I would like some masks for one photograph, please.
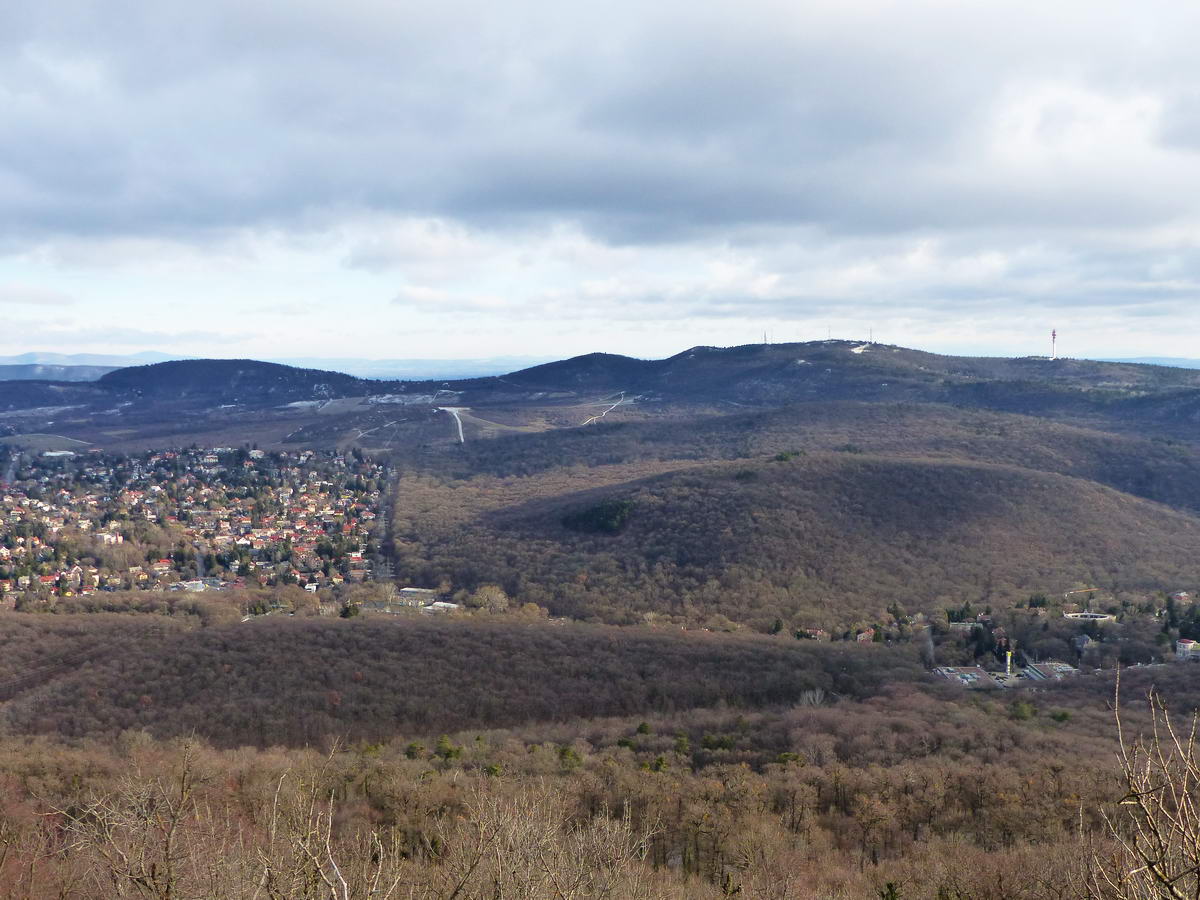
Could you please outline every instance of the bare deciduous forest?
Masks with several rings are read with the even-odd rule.
[[[1163,659],[1177,637],[1200,637],[1197,607],[1166,594],[1200,582],[1200,460],[1188,445],[995,412],[918,404],[817,404],[728,415],[678,410],[633,421],[394,451],[386,550],[397,584],[429,587],[460,606],[444,616],[370,609],[397,593],[392,583],[346,585],[323,600],[296,587],[196,595],[125,591],[24,604],[0,616],[0,898],[525,898],[1001,900],[1171,897],[1194,889],[1190,714],[1200,701],[1188,665],[1126,668],[1117,727],[1114,667]],[[975,693],[929,676],[930,665],[1000,664],[1002,639],[1030,658],[1065,658],[1085,671],[1073,681]],[[1060,615],[1080,586],[1115,622],[1086,628]]]
[[[104,635],[120,657],[89,660],[75,674],[47,671],[43,685],[26,685],[7,706],[0,746],[0,897],[494,897],[609,897],[944,898],[1141,897],[1097,880],[1098,873],[1121,874],[1139,823],[1120,802],[1131,765],[1122,766],[1112,707],[1114,680],[1097,677],[1023,693],[970,694],[922,679],[916,666],[883,647],[771,646],[764,638],[631,632],[599,627],[498,627],[494,623],[281,621],[147,634],[140,616],[8,617],[2,620],[45,660],[74,658],[88,633]],[[1193,708],[1200,697],[1186,669],[1128,671],[1122,686],[1124,733],[1148,732],[1152,687],[1170,708]]]
[[[0,710],[0,719],[14,731],[77,738],[117,735],[132,728],[166,738],[196,733],[221,746],[299,746],[338,739],[379,741],[393,735],[571,720],[581,717],[674,711],[723,704],[735,709],[794,703],[815,690],[831,696],[868,697],[889,681],[911,681],[923,675],[913,655],[899,650],[687,632],[562,624],[522,624],[499,620],[478,621],[277,619],[200,629],[147,629],[141,616],[35,617],[14,614],[2,621],[18,620],[5,637],[51,668],[61,659],[75,664],[40,684],[32,680]],[[0,683],[15,683],[26,669],[19,653],[0,662]]]

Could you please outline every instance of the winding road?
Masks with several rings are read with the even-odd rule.
[[[461,412],[469,411],[469,408],[453,407],[440,407],[437,409],[450,413],[454,418],[457,426],[458,438],[460,443],[465,444],[465,439],[462,421],[460,415]]]
[[[621,391],[618,401],[606,409],[598,415],[594,415],[584,420],[581,424],[583,427],[605,417],[610,412],[626,402],[625,396],[625,392]]]

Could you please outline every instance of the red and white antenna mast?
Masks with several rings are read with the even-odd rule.
[[[1051,360],[1057,359],[1056,352],[1056,344],[1057,334],[1056,330],[1052,330],[1052,345]]]

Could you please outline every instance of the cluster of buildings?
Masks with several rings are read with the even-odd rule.
[[[933,669],[935,674],[969,689],[977,689],[1012,688],[1037,682],[1059,681],[1080,674],[1078,669],[1066,663],[1054,659],[1038,663],[1032,663],[1014,671],[1011,666],[1004,672],[992,672],[977,666],[944,666]]]
[[[297,584],[314,591],[330,585],[367,580],[371,575],[372,541],[378,526],[385,473],[381,465],[363,456],[309,450],[271,453],[253,449],[191,449],[122,457],[99,452],[6,460],[0,485],[0,595],[39,592],[68,596],[104,590],[139,589],[203,590],[231,586]]]

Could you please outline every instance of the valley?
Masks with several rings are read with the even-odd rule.
[[[205,876],[223,892],[269,840],[282,866],[312,823],[297,811],[287,839],[269,826],[272,801],[303,809],[302,778],[328,792],[341,864],[377,868],[430,900],[454,895],[450,873],[480,893],[522,859],[532,837],[506,842],[501,821],[543,831],[543,852],[560,854],[580,821],[627,856],[610,873],[622,896],[673,897],[1074,897],[1095,865],[1061,866],[1062,854],[1117,853],[1110,828],[1122,776],[1110,712],[1118,667],[1128,728],[1149,728],[1151,688],[1177,708],[1194,708],[1191,650],[1200,622],[1200,372],[1117,363],[949,358],[865,342],[692,349],[657,362],[596,354],[499,376],[451,382],[382,382],[248,361],[190,361],[114,370],[91,382],[0,382],[0,784],[0,869],[37,897],[100,865],[107,846],[84,817],[57,820],[91,842],[60,858],[38,855],[58,839],[42,827],[45,797],[70,808],[127,810],[174,778],[196,778],[211,818],[179,820],[194,842],[176,858],[194,868],[210,839],[238,847],[231,868]],[[1027,873],[1009,893],[986,893],[1016,863]],[[152,842],[155,824],[138,823],[127,839]],[[492,863],[472,862],[468,826]],[[120,775],[126,756],[144,768],[132,781]],[[584,854],[580,878],[602,865]]]
[[[53,454],[147,454],[227,438],[238,452],[349,454],[388,467],[388,532],[372,537],[397,585],[438,591],[449,601],[495,585],[516,609],[527,605],[555,618],[625,625],[653,623],[727,631],[855,633],[935,624],[944,609],[962,604],[1008,612],[1035,595],[1057,596],[1083,585],[1096,585],[1121,609],[1162,608],[1165,596],[1200,582],[1200,450],[1189,436],[1198,421],[1178,412],[1200,402],[1200,374],[1193,370],[1073,360],[951,358],[869,343],[828,342],[696,349],[656,362],[596,353],[495,377],[442,383],[382,382],[250,361],[185,361],[119,369],[83,385],[27,382],[33,404],[50,390],[81,402],[49,411],[10,400],[8,451],[48,460]],[[572,525],[615,503],[623,515],[611,528]],[[196,538],[178,538],[190,559]]]

